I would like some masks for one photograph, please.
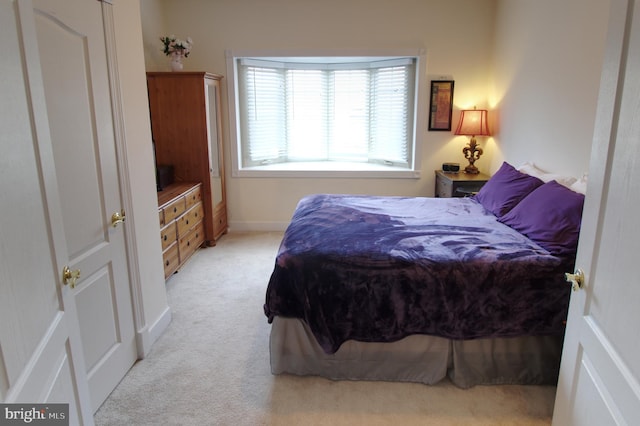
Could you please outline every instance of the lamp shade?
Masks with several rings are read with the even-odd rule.
[[[459,123],[455,132],[455,135],[484,136],[490,136],[487,120],[487,110],[462,110]]]

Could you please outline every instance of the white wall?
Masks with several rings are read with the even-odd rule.
[[[193,37],[194,49],[185,63],[185,71],[203,70],[226,74],[225,49],[386,48],[427,48],[428,75],[451,75],[455,81],[454,103],[454,126],[457,121],[458,107],[487,106],[495,9],[495,0],[430,0],[426,1],[404,0],[327,0],[323,1],[293,0],[252,0],[218,1],[198,0],[164,1],[142,0],[145,48],[151,48],[157,53],[147,56],[147,71],[169,71],[169,59],[156,55],[161,47],[158,37],[163,34],[152,34],[147,28],[164,28],[167,35],[174,34],[180,38]],[[434,170],[447,161],[464,162],[461,150],[468,140],[463,137],[454,137],[452,132],[426,132],[422,151],[422,177],[418,179],[290,179],[230,178],[230,148],[226,103],[223,108],[226,141],[228,214],[232,230],[246,228],[281,228],[287,223],[300,196],[316,192],[343,192],[414,196],[421,195],[433,196]],[[482,171],[488,171],[492,153],[488,151],[476,164]],[[153,16],[164,16],[165,22],[159,25]],[[157,7],[163,8],[163,13],[157,14]],[[224,86],[223,99],[228,95]]]
[[[147,94],[140,6],[138,2],[130,1],[116,1],[114,5],[114,21],[124,120],[125,151],[129,177],[131,210],[127,212],[127,220],[134,232],[131,248],[139,264],[130,266],[137,276],[132,278],[139,280],[139,294],[133,296],[140,298],[142,311],[138,312],[137,327],[140,354],[148,353],[151,345],[159,336],[170,320],[170,313],[167,302],[157,209],[157,195]]]
[[[494,83],[491,103],[499,113],[499,132],[495,139],[496,144],[492,167],[494,172],[504,159],[516,165],[526,161],[533,161],[544,169],[551,171],[565,171],[578,177],[588,169],[609,8],[609,0],[544,0],[526,1],[500,0],[497,8]]]
[[[165,31],[166,23],[163,5],[165,3],[160,0],[139,0],[142,25],[142,33],[145,65],[148,71],[156,70],[161,71],[168,71],[168,63],[162,51],[162,45],[159,39],[161,35],[169,35],[169,31]],[[167,66],[167,69],[163,69],[162,66]]]
[[[185,70],[204,70],[225,74],[225,49],[267,49],[424,47],[428,53],[427,75],[451,75],[455,81],[453,126],[457,123],[460,108],[488,107],[494,137],[479,139],[485,153],[476,164],[482,172],[493,173],[504,159],[515,164],[530,160],[550,171],[565,171],[578,176],[587,171],[608,10],[608,0],[400,0],[329,0],[325,1],[275,0],[267,2],[259,0],[213,1],[201,0],[143,0],[143,28],[165,29],[165,33],[195,39],[194,50],[185,63]],[[229,217],[232,229],[279,228],[288,222],[292,211],[301,196],[315,192],[341,192],[417,196],[433,196],[434,172],[444,161],[466,162],[460,153],[468,138],[453,136],[452,132],[429,132],[423,129],[426,138],[422,147],[422,177],[418,179],[280,179],[232,178],[227,165],[227,190]],[[151,34],[145,30],[145,49],[153,49],[153,54],[146,53],[147,71],[169,70],[168,59],[160,54],[159,34]],[[226,120],[226,158],[229,166],[229,132]],[[229,117],[225,104],[224,117]]]

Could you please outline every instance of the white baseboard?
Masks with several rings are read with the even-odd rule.
[[[257,232],[255,231],[264,232],[281,232],[285,230],[289,223],[290,222],[229,222],[229,232]]]
[[[138,355],[138,359],[144,359],[151,349],[152,346],[163,333],[171,322],[172,315],[169,307],[167,306],[163,312],[154,323],[150,326],[137,331],[136,336]]]

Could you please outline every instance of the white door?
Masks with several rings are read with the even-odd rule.
[[[640,208],[640,4],[633,0],[612,0],[610,24],[597,113],[588,187],[576,265],[585,271],[584,288],[572,293],[553,420],[553,425],[640,425],[640,276],[637,269],[640,258],[640,225],[638,219]]]
[[[2,58],[0,86],[0,125],[3,154],[0,158],[0,168],[3,178],[0,182],[0,200],[7,214],[13,206],[21,206],[0,229],[0,402],[11,402],[69,403],[69,424],[93,424],[74,298],[69,290],[63,287],[60,271],[67,262],[65,238],[56,225],[63,223],[56,182],[47,178],[55,173],[32,5],[30,0],[0,2],[0,54]]]
[[[133,317],[123,222],[112,226],[112,214],[121,213],[122,205],[117,166],[102,9],[104,3],[93,0],[34,0],[35,19],[58,188],[62,213],[62,223],[71,273],[79,272],[80,276],[71,291],[75,301],[93,411],[97,410],[102,403],[137,359]]]

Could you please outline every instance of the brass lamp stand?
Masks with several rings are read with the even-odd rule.
[[[468,145],[464,147],[462,151],[465,157],[470,163],[465,167],[465,173],[478,174],[479,172],[478,168],[474,164],[477,159],[479,159],[483,152],[482,148],[478,146],[476,141],[475,136],[472,136]]]
[[[487,110],[478,110],[474,108],[473,110],[462,110],[459,123],[454,135],[463,135],[472,136],[468,146],[464,147],[462,151],[465,157],[469,161],[469,165],[465,167],[465,172],[471,174],[479,174],[478,168],[474,165],[475,161],[479,159],[483,152],[482,148],[477,145],[476,136],[490,136],[487,121]]]

